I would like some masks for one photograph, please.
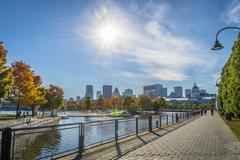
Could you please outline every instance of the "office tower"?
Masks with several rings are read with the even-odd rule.
[[[185,89],[185,97],[190,98],[191,96],[191,89]]]
[[[101,95],[101,91],[97,91],[96,94],[96,99],[100,99],[99,98]]]
[[[120,94],[118,88],[116,87],[113,92],[113,96],[120,96]]]
[[[162,88],[161,96],[163,97],[167,97],[168,96],[167,92],[167,88]]]
[[[174,86],[174,90],[175,96],[176,98],[180,98],[184,96],[182,96],[182,92],[183,88],[180,86],[176,86],[175,88]]]
[[[156,84],[152,85],[144,86],[143,89],[144,94],[147,94],[148,95],[152,98],[156,98],[161,96],[162,92],[162,85],[160,84]]]
[[[103,88],[103,97],[106,99],[110,99],[112,96],[112,86],[110,85],[104,85]]]
[[[93,86],[91,85],[86,85],[86,92],[85,97],[89,97],[88,96],[92,99],[93,99]]]
[[[76,96],[76,102],[80,102],[81,100],[80,96]]]

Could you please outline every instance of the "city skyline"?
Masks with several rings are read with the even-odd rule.
[[[181,95],[183,96],[177,96],[176,98],[186,97],[185,89],[186,90],[190,89],[191,91],[195,84],[199,87],[199,92],[204,91],[205,93],[216,94],[214,93],[209,91],[207,88],[201,87],[198,86],[198,84],[194,82],[191,87],[187,88],[183,86],[176,85],[171,87],[171,88],[166,87],[164,84],[160,84],[154,83],[156,84],[149,84],[145,86],[148,86],[161,85],[163,90],[165,90],[166,88],[167,92],[165,93],[161,93],[167,95],[167,97],[170,97],[171,93],[175,93],[174,89],[176,88],[174,87],[181,87]],[[94,85],[89,84],[84,87],[88,88],[89,86],[93,87],[91,88],[93,91],[93,99],[97,99],[97,96],[98,94],[103,96],[103,86],[111,86],[112,88],[112,95],[114,95],[114,91],[117,87],[118,93],[119,91],[120,96],[123,96],[124,91],[128,90],[132,90],[132,95],[136,95],[137,96],[143,94],[145,94],[144,93],[143,89],[140,93],[137,93],[132,89],[128,87],[128,88],[119,89],[119,87],[113,85],[107,84],[100,86],[98,89],[94,87]],[[68,99],[73,98],[77,96],[77,97],[79,96],[82,98],[86,97],[86,93],[85,93],[81,96],[80,95],[80,94],[70,97],[65,97],[65,99]],[[144,86],[141,87],[144,89]],[[165,97],[164,95],[163,97]]]
[[[0,31],[1,39],[8,51],[8,64],[18,60],[22,60],[31,66],[34,71],[43,77],[44,87],[52,83],[63,87],[66,97],[73,97],[77,95],[84,95],[86,84],[93,84],[98,91],[103,84],[112,84],[121,90],[130,86],[138,95],[142,90],[142,86],[157,83],[164,84],[167,88],[171,88],[175,86],[184,86],[189,89],[194,81],[198,82],[199,87],[206,87],[211,93],[215,92],[215,83],[228,56],[231,51],[231,47],[236,37],[236,32],[232,31],[221,35],[220,39],[224,39],[225,49],[216,54],[210,50],[217,30],[225,26],[239,26],[240,2],[235,0],[226,1],[222,0],[214,0],[210,1],[204,0],[197,2],[188,0],[180,3],[178,0],[169,1],[165,0],[159,1],[105,1],[101,3],[97,1],[73,1],[70,3],[60,0],[44,1],[33,1],[27,0],[23,2],[15,1],[15,3],[8,1],[4,1],[1,3],[4,7],[0,11],[4,25],[1,25]],[[109,37],[107,30],[112,33]],[[189,18],[190,15],[195,18]]]

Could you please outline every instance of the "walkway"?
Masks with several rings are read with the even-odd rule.
[[[240,143],[233,134],[226,124],[218,116],[214,116],[206,115],[208,116],[203,116],[183,126],[172,132],[167,134],[162,137],[143,146],[127,154],[120,159],[124,160],[186,160],[240,160]]]

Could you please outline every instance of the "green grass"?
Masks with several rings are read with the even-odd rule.
[[[226,118],[223,117],[222,118],[229,127],[231,129],[238,139],[240,142],[240,119],[234,119],[233,117],[232,121],[228,121],[224,119]]]
[[[111,113],[111,116],[116,117],[122,116],[124,113],[124,111],[115,111]]]
[[[15,117],[15,115],[7,114],[0,114],[0,117]]]

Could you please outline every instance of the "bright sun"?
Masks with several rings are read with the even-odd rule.
[[[120,27],[115,24],[111,23],[107,22],[109,23],[105,23],[98,26],[95,32],[96,32],[96,37],[98,42],[101,46],[102,49],[111,49],[115,48],[118,43],[119,43],[121,36]]]

